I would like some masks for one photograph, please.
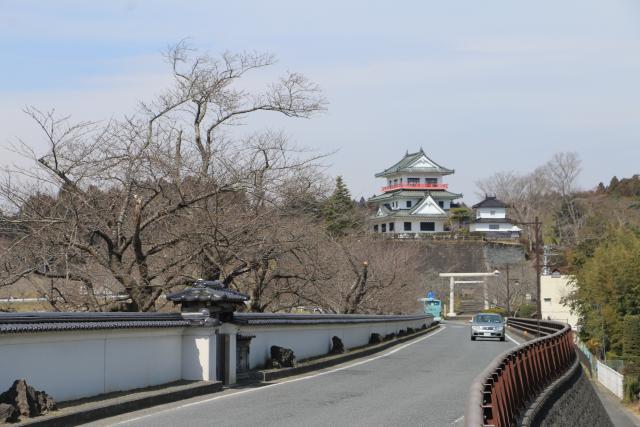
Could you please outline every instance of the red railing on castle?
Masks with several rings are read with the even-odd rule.
[[[386,192],[400,189],[419,190],[444,190],[448,189],[448,184],[440,183],[400,183],[382,187],[382,192]]]
[[[508,319],[508,326],[536,335],[539,331],[542,336],[508,351],[497,357],[474,381],[470,389],[465,415],[465,426],[490,426],[503,427],[516,425],[526,409],[526,405],[569,368],[576,358],[570,326],[558,322],[540,321],[533,319]]]

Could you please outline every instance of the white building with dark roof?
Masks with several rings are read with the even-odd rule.
[[[376,214],[370,220],[369,226],[371,231],[379,233],[393,233],[398,234],[442,232],[453,200],[461,198],[462,194],[453,193],[448,191],[448,184],[443,182],[443,177],[454,173],[454,170],[443,167],[432,160],[421,150],[415,153],[408,153],[399,162],[374,176],[387,180],[382,188],[382,194],[370,198],[368,202],[377,206]]]
[[[518,238],[521,232],[520,228],[512,224],[513,221],[507,217],[507,205],[495,197],[486,196],[484,200],[472,207],[475,212],[475,220],[469,226],[471,232],[482,232],[492,237],[499,237]]]

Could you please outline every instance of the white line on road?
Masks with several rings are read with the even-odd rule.
[[[372,357],[347,365],[337,368],[302,377],[292,379],[256,388],[248,389],[195,402],[189,403],[172,408],[163,410],[118,422],[109,426],[115,426],[129,423],[155,415],[168,412],[217,400],[263,390],[279,386],[290,383],[306,380],[347,369],[389,356],[412,345],[434,336],[446,329],[446,326],[442,326],[439,330],[423,337],[402,345],[384,354]]]
[[[509,335],[505,333],[505,336],[511,341],[517,345],[521,345],[521,343],[517,341]]]
[[[464,419],[464,415],[462,416],[461,416],[452,423],[453,424],[455,425],[456,424]]]

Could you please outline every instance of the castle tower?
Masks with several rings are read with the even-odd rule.
[[[448,184],[443,182],[443,177],[454,173],[454,170],[443,167],[432,160],[421,150],[415,153],[408,153],[399,162],[374,176],[386,179],[386,184],[382,189],[382,194],[370,198],[368,202],[377,205],[377,213],[370,219],[369,230],[378,233],[412,234],[442,232],[453,201],[463,195],[448,191]]]

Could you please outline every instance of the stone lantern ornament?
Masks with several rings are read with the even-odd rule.
[[[219,280],[215,280],[211,281],[199,279],[190,286],[178,292],[167,294],[166,298],[176,304],[181,304],[181,312],[184,318],[202,326],[213,326],[225,322],[231,321],[233,317],[233,313],[238,305],[242,305],[249,300],[249,296],[228,288]]]

